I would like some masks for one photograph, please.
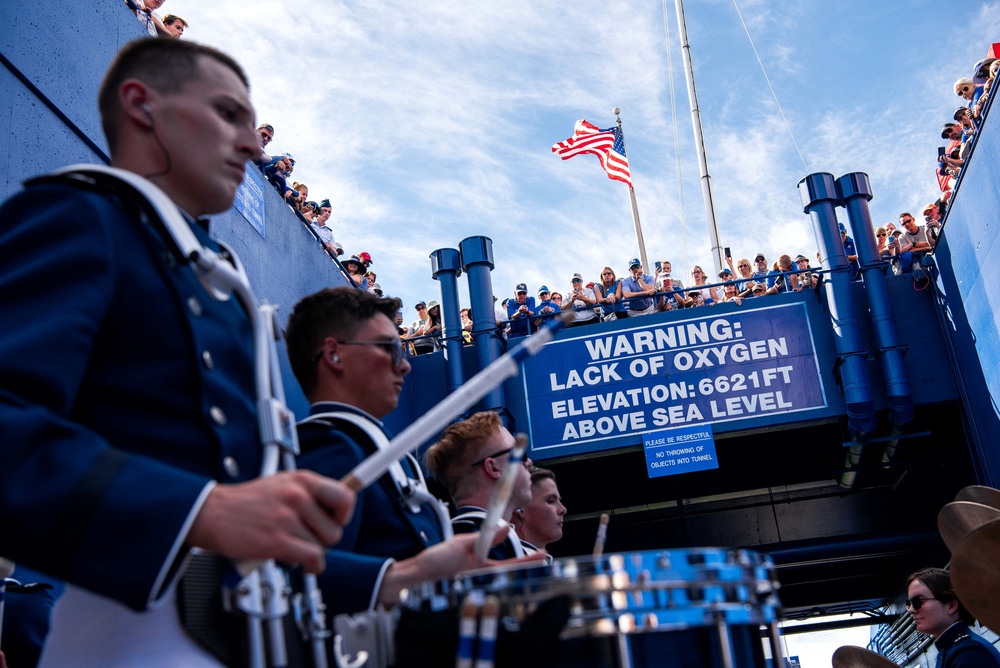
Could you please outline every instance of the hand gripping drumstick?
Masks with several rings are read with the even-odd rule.
[[[600,522],[592,554],[593,557],[598,557],[602,556],[607,535],[607,528],[610,519],[608,513],[602,513],[600,517]]]
[[[516,438],[516,442],[506,461],[505,467],[492,493],[485,518],[479,532],[473,552],[480,561],[486,559],[493,541],[501,515],[510,499],[517,474],[517,470],[521,465],[523,461],[528,442],[527,436],[519,433]]]
[[[527,358],[534,355],[553,338],[556,332],[566,326],[573,316],[568,310],[563,315],[553,318],[534,334],[527,337],[513,349],[493,362],[456,390],[426,414],[408,427],[390,442],[389,447],[368,457],[340,481],[356,492],[360,492],[383,475],[391,464],[423,443],[429,434],[436,434],[452,422],[455,418],[494,388],[518,373],[520,363]]]

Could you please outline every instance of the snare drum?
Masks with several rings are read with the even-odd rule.
[[[496,596],[500,603],[500,629],[496,652],[496,666],[530,666],[638,668],[653,666],[752,668],[766,665],[760,628],[777,622],[780,612],[772,561],[752,551],[706,548],[650,551],[557,559],[551,564],[512,564],[469,573],[453,580],[425,584],[412,589],[403,601],[397,643],[397,665],[454,665],[458,636],[458,611],[466,597]]]

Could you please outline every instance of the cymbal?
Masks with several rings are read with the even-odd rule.
[[[992,629],[1000,629],[1000,563],[997,559],[997,555],[1000,551],[1000,518],[975,529],[963,540],[953,552],[950,569],[952,585],[958,597],[969,611],[984,625]]]
[[[990,487],[978,485],[971,485],[960,490],[955,497],[955,501],[970,501],[990,506],[994,508],[1000,509],[1000,490]]]
[[[898,664],[893,662],[881,655],[861,647],[853,646],[842,646],[835,651],[832,658],[832,668],[899,668]]]
[[[957,501],[946,504],[938,514],[938,526],[942,539],[953,554],[964,538],[973,530],[992,520],[1000,518],[1000,510],[984,504],[967,501]]]

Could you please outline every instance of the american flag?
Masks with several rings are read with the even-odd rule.
[[[581,120],[576,123],[573,137],[552,146],[552,151],[565,160],[580,154],[589,153],[597,156],[610,179],[621,181],[632,187],[628,160],[626,153],[621,129],[617,127],[601,129],[585,120]]]

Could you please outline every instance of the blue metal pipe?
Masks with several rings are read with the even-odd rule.
[[[886,283],[885,267],[877,250],[868,203],[872,198],[872,194],[868,174],[857,172],[841,176],[836,182],[838,195],[846,209],[862,269],[862,275],[868,298],[875,336],[886,385],[892,420],[898,426],[902,427],[912,422],[914,416],[913,399]]]
[[[461,260],[459,251],[452,248],[444,248],[431,252],[432,277],[440,283],[441,299],[441,311],[443,327],[442,338],[444,345],[446,363],[448,392],[450,393],[462,385],[464,381],[462,358],[462,349],[463,343],[457,278],[461,273]]]
[[[839,201],[833,176],[828,173],[814,173],[802,179],[798,185],[805,212],[812,220],[820,246],[823,268],[831,270],[824,284],[838,355],[843,390],[847,407],[848,425],[859,441],[875,430],[876,425],[874,401],[866,367],[867,352],[861,334],[861,325],[856,317],[850,283],[850,267],[840,235],[835,209]]]
[[[494,310],[491,274],[494,264],[491,239],[484,236],[474,236],[462,240],[459,245],[461,256],[461,266],[468,276],[473,327],[472,334],[476,351],[477,372],[483,370],[500,356],[501,346],[497,331],[497,324]],[[477,406],[478,410],[499,410],[504,408],[503,386],[495,388],[484,397]]]

